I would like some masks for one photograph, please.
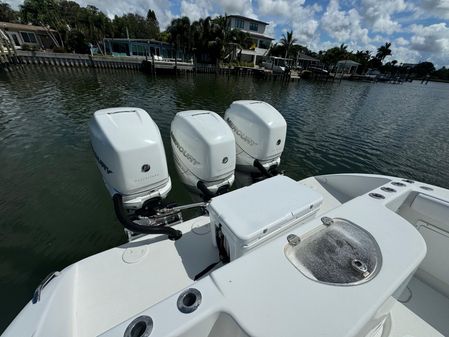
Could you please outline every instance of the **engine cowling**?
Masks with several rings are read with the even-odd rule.
[[[175,164],[182,181],[190,190],[204,194],[208,193],[203,190],[204,185],[212,195],[221,191],[221,188],[230,187],[234,181],[235,159],[235,144],[234,135],[222,118],[217,114],[211,111],[195,110],[178,112],[172,122],[170,135]]]
[[[108,190],[112,196],[118,193],[122,196],[124,207],[130,209],[140,209],[145,201],[155,198],[165,198],[171,188],[171,181],[168,171],[164,147],[159,129],[148,113],[142,109],[126,107],[97,110],[89,123],[89,128],[91,143],[98,166]]]
[[[266,102],[249,100],[242,100],[238,101],[234,101],[226,111],[224,118],[233,132],[235,137],[236,147],[236,159],[237,169],[253,172],[260,170],[255,165],[256,161],[267,170],[276,167],[280,164],[280,160],[285,144],[287,124],[284,118],[276,109]]]

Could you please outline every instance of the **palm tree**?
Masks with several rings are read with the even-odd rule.
[[[285,48],[285,58],[287,58],[290,48],[297,42],[297,38],[293,38],[293,31],[288,32],[287,30],[286,35],[284,33],[280,41],[281,45]]]
[[[179,48],[182,48],[185,56],[186,50],[190,44],[190,22],[189,18],[185,16],[185,17],[174,19],[172,20],[170,25],[167,29],[167,31],[170,35],[169,39],[173,44],[175,48],[175,67],[177,67],[177,56]]]
[[[343,43],[342,43],[339,48],[340,53],[343,55],[347,54],[348,53],[347,48],[348,46]]]
[[[377,49],[376,59],[377,58],[382,61],[388,56],[391,55],[391,51],[390,46],[391,48],[391,43],[388,42],[384,45],[382,46]]]

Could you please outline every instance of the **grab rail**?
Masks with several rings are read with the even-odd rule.
[[[42,290],[46,287],[51,280],[59,275],[60,273],[59,271],[55,271],[46,276],[43,280],[38,286],[33,294],[32,303],[35,304],[40,301],[41,294]]]

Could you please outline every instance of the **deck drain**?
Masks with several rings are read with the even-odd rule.
[[[149,337],[153,329],[153,321],[151,317],[147,316],[139,316],[130,323],[126,329],[124,335],[124,337]]]
[[[369,196],[375,199],[385,199],[385,198],[382,194],[376,193],[369,193]]]
[[[381,190],[387,192],[391,193],[396,192],[396,190],[390,187],[381,187]]]
[[[179,310],[183,313],[191,313],[195,311],[199,306],[201,304],[202,296],[200,292],[197,289],[193,288],[189,288],[179,295],[177,302],[177,306]]]
[[[420,186],[421,189],[428,191],[433,191],[434,189],[430,187],[426,186]]]
[[[400,182],[392,182],[391,184],[395,186],[403,187],[406,186],[404,183]]]

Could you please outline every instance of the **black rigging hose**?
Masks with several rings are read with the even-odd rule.
[[[182,237],[182,232],[174,229],[170,227],[162,226],[146,226],[140,225],[130,220],[128,215],[126,211],[123,206],[122,197],[120,194],[114,194],[113,198],[114,209],[117,217],[121,224],[127,229],[135,233],[152,234],[166,234],[170,240],[177,240]]]
[[[256,159],[253,164],[253,166],[257,168],[264,177],[268,178],[273,177],[273,174],[262,165],[259,160]]]

